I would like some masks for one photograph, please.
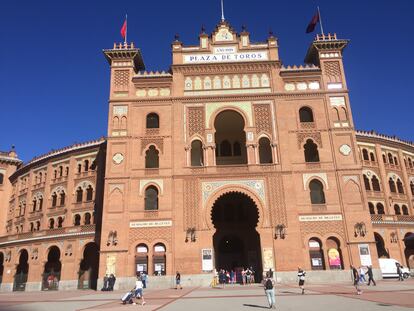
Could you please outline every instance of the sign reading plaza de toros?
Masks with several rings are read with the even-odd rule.
[[[238,62],[255,61],[259,61],[268,60],[268,55],[266,51],[237,52],[235,47],[216,47],[213,54],[189,54],[183,56],[183,63],[208,63],[231,62]]]

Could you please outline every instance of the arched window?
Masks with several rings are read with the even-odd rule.
[[[395,203],[394,208],[395,215],[401,215],[401,213],[400,206],[396,204]]]
[[[389,187],[391,192],[396,193],[396,186],[394,180],[391,178],[389,178]]]
[[[323,185],[319,180],[315,179],[313,179],[309,184],[310,193],[311,203],[314,204],[325,204],[325,197],[323,189]]]
[[[311,108],[307,107],[302,107],[301,109],[300,107],[299,114],[300,122],[314,122],[313,113]]]
[[[318,148],[316,144],[310,139],[309,138],[306,142],[306,143],[304,146],[305,162],[319,162],[319,157]]]
[[[69,174],[69,167],[66,167],[65,170],[65,176],[68,176]]]
[[[64,218],[62,217],[58,217],[57,222],[58,220],[58,224],[57,227],[60,228],[64,225],[63,224]]]
[[[43,179],[42,176],[43,178],[42,173],[43,172],[39,172],[38,177],[38,183],[41,183]]]
[[[372,184],[372,187],[373,191],[381,191],[379,180],[374,174],[371,180]]]
[[[77,167],[77,172],[80,173],[81,173],[82,169],[82,164],[79,163]]]
[[[58,173],[56,169],[54,171],[54,179],[58,178],[57,177],[57,175]]]
[[[40,229],[40,221],[36,221],[36,231],[39,231]]]
[[[378,202],[376,206],[377,208],[377,214],[385,214],[385,212],[383,204],[379,203]]]
[[[34,230],[34,224],[32,221],[30,224],[30,232],[33,232]]]
[[[369,206],[369,210],[370,214],[373,214],[371,215],[375,214],[375,207],[373,203],[369,202],[368,204]]]
[[[145,193],[145,210],[158,210],[158,189],[154,186],[150,186],[146,188]]]
[[[93,189],[91,185],[89,185],[86,190],[86,201],[92,201],[93,197]]]
[[[408,208],[406,205],[402,205],[402,214],[405,215],[409,215]]]
[[[411,169],[413,166],[413,164],[411,158],[408,158],[408,164]]]
[[[84,163],[84,170],[86,173],[89,169],[89,160],[85,160]]]
[[[55,219],[51,218],[49,220],[49,229],[53,229],[54,227],[54,220]]]
[[[414,195],[414,181],[412,181],[410,182],[411,194]]]
[[[1,186],[4,182],[4,174],[2,173],[0,173],[0,184]]]
[[[203,154],[202,143],[200,140],[193,140],[191,144],[191,166],[203,166],[203,162],[204,162],[203,158]]]
[[[33,199],[32,212],[35,212],[37,207],[37,200],[35,199]]]
[[[59,166],[59,177],[62,177],[63,175],[63,166]]]
[[[398,193],[403,194],[404,194],[404,190],[403,185],[400,179],[397,179],[396,186],[397,184]]]
[[[398,165],[398,161],[396,156],[394,156],[394,164],[397,165]]]
[[[148,270],[148,246],[145,244],[141,243],[137,245],[136,250],[136,262],[135,260],[136,268],[136,272],[147,272]]]
[[[375,156],[373,152],[370,152],[370,160],[373,162],[377,161],[375,160]]]
[[[159,116],[155,113],[151,113],[147,115],[146,120],[146,128],[159,128]]]
[[[393,157],[391,153],[388,153],[388,159],[390,164],[394,164]]]
[[[81,203],[83,199],[83,189],[80,187],[78,187],[76,191],[76,203]]]
[[[84,218],[84,224],[86,225],[90,225],[91,223],[91,214],[89,213],[85,213]]]
[[[237,140],[235,143],[234,141],[233,148],[233,155],[236,156],[240,156],[242,155],[241,150],[241,146],[239,142]]]
[[[344,268],[343,263],[342,252],[340,247],[340,243],[338,239],[334,237],[329,237],[326,242],[326,247],[327,251],[329,268],[332,270],[340,270]]]
[[[161,243],[158,243],[154,245],[153,252],[153,263],[154,265],[153,270],[156,275],[165,275],[166,271],[166,249],[165,245]]]
[[[229,141],[227,140],[225,140],[221,142],[220,147],[220,156],[232,156],[231,145]]]
[[[364,181],[365,189],[370,191],[371,189],[369,178],[364,174],[363,177]]]
[[[52,195],[52,207],[56,207],[57,203],[57,195],[55,191]]]
[[[382,154],[383,163],[387,163],[387,159],[385,154]]]
[[[60,196],[60,206],[64,206],[65,204],[65,192],[63,191],[61,191]]]
[[[309,253],[311,265],[311,269],[314,270],[325,270],[325,265],[322,244],[320,240],[316,238],[311,238],[308,243],[309,249]]]
[[[81,221],[81,216],[79,214],[75,214],[74,219],[74,226],[79,226]]]
[[[270,143],[270,140],[266,137],[262,137],[259,141],[259,159],[261,164],[271,163],[273,162],[272,157],[272,151]]]
[[[145,168],[159,168],[159,153],[157,149],[156,149],[154,145],[151,145],[146,152],[145,161]]]
[[[364,160],[368,161],[369,159],[369,157],[367,149],[363,149],[362,151],[363,159]]]

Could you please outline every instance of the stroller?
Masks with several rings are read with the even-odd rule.
[[[135,289],[132,289],[132,290],[128,292],[123,296],[122,296],[121,300],[123,304],[131,304],[133,303],[133,299],[135,296]]]

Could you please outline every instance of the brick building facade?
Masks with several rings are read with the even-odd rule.
[[[305,58],[306,66],[284,66],[279,58],[278,41],[271,33],[266,42],[253,43],[247,30],[238,33],[225,21],[221,21],[211,34],[201,33],[197,46],[186,46],[176,38],[172,44],[172,63],[169,72],[146,72],[141,51],[132,44],[120,44],[104,51],[111,71],[107,139],[71,147],[48,154],[23,165],[15,158],[10,162],[0,162],[6,181],[0,188],[0,197],[4,212],[0,250],[3,259],[2,290],[38,289],[56,286],[60,288],[99,287],[105,274],[115,274],[118,288],[130,288],[137,270],[150,273],[153,286],[169,286],[177,270],[188,284],[209,284],[213,268],[236,269],[252,267],[259,281],[263,272],[272,269],[280,281],[295,281],[298,266],[310,271],[314,280],[345,280],[349,278],[349,265],[372,265],[377,270],[379,256],[392,257],[414,268],[414,250],[406,243],[413,230],[414,146],[410,143],[372,133],[355,132],[342,58],[347,42],[334,35],[318,35],[312,43]],[[41,196],[44,200],[44,210],[39,213],[33,205]],[[66,194],[63,204],[58,204],[62,191]]]

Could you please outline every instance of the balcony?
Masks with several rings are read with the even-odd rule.
[[[68,176],[59,176],[61,177],[52,178],[51,183],[54,184],[65,182],[68,180]]]
[[[367,197],[372,198],[384,198],[384,193],[382,191],[378,191],[366,190]]]
[[[387,163],[385,163],[385,167],[388,169],[395,170],[401,170],[401,167],[398,165]]]
[[[94,210],[94,206],[95,204],[94,200],[91,200],[91,201],[76,203],[72,203],[73,207],[72,208],[72,212],[79,212],[88,211],[92,211]]]
[[[384,224],[399,225],[403,224],[410,225],[414,225],[414,216],[412,215],[387,215],[382,214],[378,215],[371,215],[371,220],[372,224]]]
[[[62,206],[57,207],[49,208],[46,215],[49,217],[51,217],[63,215],[67,213],[67,209]]]
[[[27,217],[29,221],[40,219],[42,216],[43,218],[43,211],[39,210],[38,210],[33,212],[30,212],[30,213],[28,217]]]
[[[327,211],[327,207],[326,204],[312,204],[312,212],[322,212]]]
[[[315,122],[301,122],[300,124],[300,128],[303,129],[315,129],[316,127],[316,126]]]
[[[366,167],[378,167],[378,162],[366,160],[363,160],[362,163],[363,166]]]
[[[92,225],[75,226],[50,229],[40,231],[28,232],[17,234],[6,236],[0,238],[0,243],[9,242],[14,242],[19,243],[19,240],[34,239],[39,240],[43,240],[51,238],[55,238],[56,235],[71,235],[75,234],[76,235],[80,233],[91,232],[95,233],[95,225],[91,224]],[[25,240],[21,242],[26,242]]]
[[[33,185],[32,188],[32,190],[37,190],[45,187],[46,182],[44,181]]]
[[[95,176],[96,172],[95,170],[87,170],[89,171],[84,171],[79,173],[77,172],[75,176],[76,179],[80,179],[88,177]]]

